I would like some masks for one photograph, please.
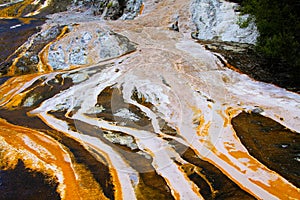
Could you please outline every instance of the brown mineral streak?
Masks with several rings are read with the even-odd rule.
[[[228,117],[227,118],[221,110],[218,110],[217,113],[222,116],[223,120],[224,120],[223,127],[225,127],[230,123]]]
[[[199,199],[204,199],[200,193],[198,192],[202,189],[200,188],[198,188],[196,184],[191,184],[191,187],[192,189],[195,193],[196,194],[198,195]],[[186,165],[184,164],[180,167],[177,168],[181,171],[182,171],[183,175],[184,173],[184,178],[188,181],[190,181],[190,178],[187,176],[191,174],[189,174],[185,173],[183,169],[181,168]]]
[[[254,196],[258,198],[258,199],[260,198],[256,196],[255,193],[254,193],[249,189],[243,186],[240,182],[235,180],[230,174],[215,162],[212,160],[206,157],[202,157],[200,158],[212,164],[217,167],[220,171],[233,181],[241,188],[245,191]],[[200,155],[199,151],[195,149],[193,150],[199,155]],[[230,161],[228,158],[227,161],[229,160],[230,163]],[[231,166],[234,164],[230,164]],[[221,159],[223,160],[222,157]],[[225,159],[224,161],[226,162]]]
[[[17,149],[24,149],[29,151],[43,161],[47,163],[52,164],[60,168],[63,174],[64,181],[63,182],[66,187],[64,190],[65,194],[63,199],[81,199],[78,193],[79,189],[79,184],[77,180],[71,163],[65,161],[65,155],[66,153],[62,147],[55,141],[54,141],[40,132],[30,129],[14,125],[8,123],[2,119],[0,119],[0,135],[4,138],[6,142],[13,146]],[[56,159],[47,158],[40,156],[40,152],[35,151],[24,143],[21,137],[25,135],[37,144],[48,150]],[[35,168],[32,166],[25,166],[29,168]]]
[[[48,52],[51,44],[65,36],[65,34],[69,31],[68,26],[64,26],[61,32],[57,37],[56,39],[48,43],[38,54],[39,62],[37,65],[38,74],[39,73],[44,73],[51,72],[53,71],[52,67],[48,64]],[[17,58],[15,58],[11,66],[9,67],[7,76],[15,76],[17,68],[16,65],[21,57],[25,54],[26,51],[23,51],[23,52],[19,54]],[[74,66],[73,67],[74,69]]]
[[[115,194],[114,192],[115,199],[123,199],[122,188],[119,179],[118,174],[116,169],[112,167],[109,168],[110,172],[110,173],[113,179],[113,184],[115,187]],[[110,166],[112,166],[112,162],[110,160],[109,156],[107,154],[97,147],[91,144],[87,144],[90,146],[94,149],[98,151],[97,152],[101,153],[101,155],[105,158],[109,165]]]
[[[201,135],[206,136],[210,135],[209,134],[209,130],[211,123],[212,122],[209,122],[205,124],[203,129],[201,133]]]
[[[172,195],[173,196],[175,200],[180,200],[181,198],[179,193],[171,187],[170,181],[167,179],[165,179],[167,183],[168,186],[170,187]]]
[[[116,189],[115,194],[115,199],[122,199],[123,195],[122,194],[122,188],[120,182],[118,178],[117,170],[113,168],[110,168],[110,172],[113,178],[113,183]],[[110,161],[109,156],[105,154],[102,150],[95,146],[91,144],[86,144],[89,145],[93,148],[97,150],[98,153],[99,151],[104,158],[105,156],[106,161],[108,162],[111,167],[112,165]],[[50,124],[48,122],[43,116],[38,114],[37,116],[46,124],[54,129],[56,128],[54,127]],[[101,195],[100,199],[107,199],[107,198],[102,191],[98,191]],[[78,140],[67,133],[64,133],[68,136],[74,139],[74,140]],[[76,195],[77,199],[81,199],[81,196],[78,196],[79,194]],[[81,183],[77,181],[79,180],[75,180],[79,183],[77,184],[76,183],[77,188],[79,186],[77,185]],[[65,198],[68,199],[70,198]]]
[[[22,13],[28,6],[29,5],[33,3],[35,1],[33,0],[26,0],[20,3],[17,3],[13,5],[9,6],[8,7],[3,9],[0,14],[1,14],[0,16],[4,18],[5,16],[5,18],[14,17],[21,17]],[[18,11],[16,15],[15,12],[15,11]]]
[[[270,180],[268,182],[269,186],[258,181],[252,180],[249,178],[250,181],[261,187],[266,191],[282,199],[290,198],[291,199],[299,199],[300,195],[300,190],[291,184],[279,178],[274,181]],[[250,155],[246,152],[239,151],[235,149],[235,145],[231,143],[224,143],[224,146],[229,154],[235,158],[237,159],[241,158],[245,158],[249,160],[247,163],[247,168],[252,169],[250,170],[256,171],[259,169],[269,170],[257,160]],[[236,167],[230,160],[227,156],[221,153],[216,152],[216,155],[223,160],[243,173],[243,171]],[[239,111],[235,110],[232,112],[229,107],[226,111],[227,114],[230,119]],[[233,129],[233,135],[236,140],[240,142],[239,138],[238,138]],[[224,123],[226,122],[225,118],[226,118],[220,111],[219,114],[221,114],[224,119]],[[223,172],[227,174],[227,176],[232,178],[230,175],[223,171],[221,166],[220,168]],[[247,191],[250,193],[252,192],[245,188],[243,189]],[[271,173],[279,175],[272,171]],[[241,188],[242,186],[237,182],[235,183],[239,184]],[[283,191],[289,191],[288,193]]]
[[[0,105],[5,105],[6,103],[6,108],[11,108],[19,105],[23,99],[23,96],[24,98],[25,94],[18,94],[16,90],[21,89],[27,81],[29,81],[36,77],[40,75],[41,74],[28,74],[30,75],[25,75],[17,77],[12,77],[1,86],[0,87],[0,97],[1,97],[0,101]],[[15,91],[13,92],[11,92],[12,90],[13,87]]]
[[[257,171],[260,167],[257,163],[258,161],[252,157],[247,153],[242,151],[236,150],[233,145],[233,144],[228,145],[228,143],[224,143],[224,146],[229,154],[235,158],[246,158],[250,160],[247,163],[247,167],[255,171]]]
[[[38,56],[40,61],[38,64],[38,71],[41,72],[49,72],[53,71],[52,67],[48,64],[48,52],[51,44],[52,44],[65,36],[65,34],[69,31],[68,26],[64,26],[60,34],[58,35],[56,39],[48,43],[44,48],[39,54]]]
[[[233,66],[226,62],[226,67],[238,73],[242,74],[242,72],[237,68]]]
[[[263,188],[264,190],[280,199],[288,199],[286,198],[295,199],[299,199],[300,197],[300,190],[288,182],[283,179],[279,178],[273,181],[268,179],[267,184],[271,185],[269,186],[261,182],[253,180],[250,179],[252,178],[248,178],[251,182],[255,183],[258,186]],[[267,169],[267,168],[254,159],[247,153],[238,152],[236,153],[232,153],[227,149],[229,153],[232,156],[238,159],[239,158],[246,158],[250,160],[250,164],[252,165],[247,167],[251,169],[252,169],[256,171],[260,168],[261,169]],[[211,149],[213,150],[214,154],[227,163],[241,172],[244,173],[241,169],[236,166],[227,156],[222,153],[218,152],[215,148]],[[223,171],[222,166],[218,166],[218,164],[208,158],[204,159],[218,167],[223,173],[231,179],[234,180],[234,178],[228,173],[224,170]],[[246,188],[238,181],[233,181],[236,183],[242,188],[246,191],[254,196],[256,196],[250,189]],[[275,174],[276,173],[272,171],[269,173],[271,173]],[[283,192],[284,191],[289,191],[289,193]]]
[[[144,5],[143,2],[140,8],[139,15],[142,15],[144,9]]]
[[[115,199],[123,199],[122,188],[117,174],[117,170],[114,168],[110,168],[110,171],[113,178],[113,183],[115,187],[116,191],[115,192]]]
[[[277,179],[273,181],[271,180],[268,182],[269,186],[259,181],[258,181],[250,179],[249,180],[267,191],[280,199],[300,199],[300,189],[296,188],[296,187],[289,184],[281,179]]]
[[[278,178],[275,180],[268,180],[267,183],[269,186],[259,181],[251,180],[253,179],[249,178],[250,181],[261,187],[265,190],[281,199],[287,199],[285,198],[295,199],[299,199],[300,197],[300,190],[288,182],[283,179]],[[228,145],[225,145],[225,147],[231,156],[235,157],[236,158],[246,158],[250,161],[247,162],[247,166],[248,168],[254,170],[252,171],[256,171],[259,169],[270,170],[267,168],[254,158],[252,156],[245,152],[239,151],[233,151],[234,147],[228,147]],[[270,173],[278,175],[278,174],[272,171]]]

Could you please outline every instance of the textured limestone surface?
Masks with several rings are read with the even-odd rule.
[[[45,56],[47,59],[49,64],[54,70],[61,69],[68,69],[72,66],[90,65],[98,63],[102,61],[120,56],[124,54],[129,53],[135,50],[135,46],[133,42],[131,42],[125,37],[119,34],[113,32],[109,30],[105,30],[96,24],[91,25],[80,25],[80,27],[75,26],[71,28],[70,33],[67,34],[62,38],[54,42],[50,45],[48,50]]]
[[[211,40],[235,42],[253,44],[255,44],[259,33],[252,19],[244,29],[239,26],[250,17],[247,15],[242,15],[238,10],[238,4],[234,3],[223,0],[192,0],[191,7],[192,19],[196,26],[198,32],[196,37],[200,39],[207,40]]]
[[[246,75],[240,73],[219,54],[211,52],[189,35],[194,29],[191,5],[184,0],[170,0],[152,1],[144,1],[142,12],[134,20],[123,20],[105,21],[101,17],[74,10],[52,15],[43,26],[40,32],[33,36],[16,52],[14,61],[9,68],[10,75],[0,79],[0,173],[7,177],[14,170],[34,178],[33,172],[38,174],[37,181],[42,177],[48,177],[44,184],[39,184],[39,188],[49,187],[49,198],[74,199],[227,199],[300,199],[300,191],[298,187],[299,177],[296,170],[299,165],[299,150],[298,146],[300,127],[300,96],[273,85],[254,81]],[[0,181],[0,192],[8,198],[27,198],[40,194],[26,193],[16,189],[14,197],[10,196],[9,181]],[[37,71],[21,75],[17,72],[24,57],[32,55],[28,52],[36,52],[31,64]],[[175,31],[170,27],[178,20],[179,31]],[[265,135],[254,134],[250,137],[242,135],[253,132]],[[278,162],[282,162],[279,166],[273,167]],[[275,158],[270,152],[276,152]],[[39,42],[42,37],[44,42]]]

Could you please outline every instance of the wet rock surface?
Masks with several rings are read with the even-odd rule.
[[[105,60],[113,58],[135,51],[136,48],[134,43],[130,41],[125,37],[109,30],[106,30],[100,27],[90,27],[87,25],[81,25],[80,29],[86,30],[84,31],[77,31],[79,25],[67,25],[63,26],[55,25],[56,26],[51,26],[44,30],[30,37],[27,42],[12,55],[12,58],[3,63],[2,64],[2,75],[17,75],[28,74],[38,72],[45,72],[55,70],[69,69],[73,67],[78,67],[78,66],[95,64]]]
[[[300,135],[287,129],[283,126],[268,118],[262,116],[258,114],[241,113],[237,117],[233,118],[232,122],[233,126],[236,131],[238,136],[242,142],[248,150],[250,154],[255,155],[256,158],[261,162],[278,173],[285,177],[296,186],[300,188],[300,175],[299,171],[300,163]]]
[[[107,163],[107,162],[103,156],[100,162],[96,157],[100,155],[94,155],[94,156],[77,141],[63,134],[52,129],[37,117],[28,117],[25,112],[30,109],[26,108],[27,109],[17,110],[10,112],[3,110],[0,111],[1,118],[6,118],[10,123],[19,125],[30,128],[31,130],[35,130],[46,133],[49,136],[55,140],[60,142],[71,154],[75,162],[76,168],[81,180],[81,187],[84,189],[89,190],[94,188],[96,190],[92,190],[93,194],[85,194],[83,191],[82,195],[91,199],[95,199],[99,198],[103,199],[107,198],[114,199],[114,187]],[[10,186],[3,189],[3,195],[4,199],[18,199],[20,195],[21,199],[45,199],[62,199],[58,191],[56,180],[53,180],[46,176],[44,178],[41,173],[37,173],[38,177],[36,177],[35,172],[30,169],[30,167],[25,167],[21,160],[15,169],[6,169],[8,163],[1,163],[1,169],[4,168],[0,173],[3,173],[3,180],[7,181],[11,180],[11,181],[15,180],[14,177],[22,183],[27,182],[25,187],[16,188],[16,184],[10,182],[7,184]],[[46,187],[47,190],[54,189],[50,194],[46,192],[41,194],[40,191],[44,191]],[[32,186],[27,181],[37,178],[31,182],[36,184]],[[101,196],[97,190],[102,190],[105,196]],[[26,178],[26,173],[29,173],[28,177],[32,174],[35,176]],[[27,192],[22,196],[23,189]],[[44,185],[48,183],[49,181],[49,185]],[[86,172],[87,169],[90,173]],[[90,181],[94,179],[96,181]],[[30,188],[26,187],[31,186]],[[98,183],[100,187],[99,189]]]
[[[39,31],[36,27],[44,23],[44,20],[33,19],[31,22],[25,23],[27,22],[22,22],[22,20],[16,19],[1,19],[0,22],[1,26],[0,31],[0,48],[1,52],[0,59],[1,73],[5,75],[6,68],[12,63],[12,59],[16,58],[12,56],[10,56],[24,43],[25,43],[30,36]]]
[[[3,74],[14,75],[12,74],[19,75],[34,73],[39,72],[39,63],[44,59],[38,55],[45,47],[45,46],[53,41],[62,33],[63,27],[61,26],[54,26],[42,32],[40,32],[31,36],[26,43],[25,43],[12,55],[12,59],[7,60],[3,65]],[[9,65],[10,69],[7,69]]]
[[[237,71],[238,66],[244,67],[252,57],[252,47],[242,44],[194,41],[193,13],[189,13],[191,6],[185,0],[142,1],[73,1],[68,11],[51,15],[41,29],[13,54],[0,81],[0,151],[4,156],[0,167],[8,165],[16,166],[20,159],[28,171],[39,171],[52,177],[55,183],[48,188],[55,191],[50,198],[73,199],[157,199],[299,199],[298,148],[300,101],[299,95],[274,86],[256,81]],[[225,5],[223,1],[218,4],[208,3],[212,15],[217,19],[217,10]],[[33,5],[17,11],[23,15],[39,9]],[[278,161],[284,154],[288,155],[284,162]],[[268,140],[280,135],[273,143]],[[261,114],[269,118],[254,118]],[[30,1],[22,1],[23,6]],[[251,111],[252,115],[244,114]],[[102,19],[115,19],[106,21]],[[271,153],[276,152],[277,157]]]
[[[182,152],[182,157],[190,163],[180,166],[185,172],[190,179],[201,188],[204,188],[200,192],[205,199],[256,199],[248,193],[244,191],[237,185],[229,179],[217,168],[206,161],[202,160],[196,156],[195,152],[191,149],[173,140],[168,143],[172,144],[176,151]]]

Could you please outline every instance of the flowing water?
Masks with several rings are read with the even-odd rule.
[[[56,14],[42,27],[42,31],[48,30],[55,25],[61,27],[55,38],[47,41],[43,48],[39,48],[37,72],[17,76],[18,62],[27,51],[20,53],[8,70],[10,77],[1,78],[0,98],[0,199],[40,199],[39,191],[43,190],[48,199],[240,199],[300,199],[299,185],[300,123],[300,96],[273,85],[254,81],[247,76],[226,67],[227,63],[223,60],[221,55],[213,54],[190,37],[192,25],[189,4],[182,0],[164,0],[155,2],[146,0],[139,16],[129,21],[104,21],[95,17],[87,17],[77,12],[71,13]],[[23,193],[24,182],[23,178],[35,183],[40,190],[33,189]],[[179,32],[169,29],[175,19],[179,19]],[[15,185],[8,181],[8,176],[17,181]],[[112,45],[109,50],[105,49],[108,44]],[[17,179],[16,173],[21,174]]]

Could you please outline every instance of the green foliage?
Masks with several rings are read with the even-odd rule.
[[[244,28],[248,27],[250,22],[252,21],[252,17],[248,16],[250,17],[248,17],[245,19],[241,17],[238,18],[238,20],[237,24],[238,24],[240,28]]]
[[[260,37],[258,38],[257,49],[259,51],[267,56],[272,59],[280,59],[287,63],[289,66],[300,68],[300,56],[299,52],[300,44],[300,17],[298,12],[300,5],[299,0],[242,0],[241,3],[242,7],[241,9],[243,14],[250,14],[254,16],[258,29],[260,33]]]
[[[111,0],[107,5],[107,7],[108,9],[112,7],[113,6],[113,2]]]

